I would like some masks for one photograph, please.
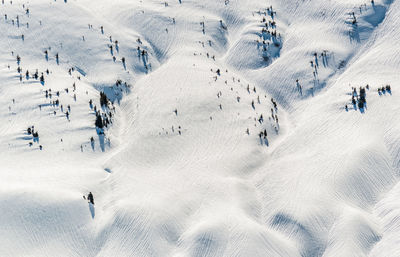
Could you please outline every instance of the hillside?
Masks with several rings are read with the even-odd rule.
[[[0,95],[0,211],[0,256],[86,257],[127,256],[217,257],[296,256],[308,257],[359,256],[399,257],[400,249],[397,243],[400,232],[400,112],[399,83],[400,53],[396,44],[400,36],[400,2],[392,0],[334,0],[326,1],[304,0],[202,0],[120,0],[116,1],[96,0],[5,0],[0,5]],[[82,199],[93,192],[95,206]]]

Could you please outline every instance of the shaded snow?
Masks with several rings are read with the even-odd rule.
[[[395,43],[399,41],[400,3],[396,1],[350,1],[231,1],[193,0],[171,1],[141,1],[37,0],[28,2],[16,0],[0,4],[2,40],[0,44],[0,159],[1,163],[0,176],[0,256],[313,256],[398,256],[399,214],[400,124],[398,91],[400,59]],[[112,124],[102,136],[96,133],[94,109],[89,106],[90,99],[99,110],[113,113]],[[352,88],[369,85],[366,108],[362,112],[351,105]],[[276,12],[274,19],[280,39],[273,39],[261,33],[263,17],[272,20],[266,9],[271,5]],[[99,91],[104,91],[114,103],[115,111],[99,105]],[[40,74],[49,68],[44,85],[24,75],[28,68],[31,77],[37,68]],[[39,133],[39,142],[34,142],[25,130],[32,125]],[[278,123],[271,118],[272,98],[277,102]],[[93,208],[83,197],[92,191],[96,200]],[[379,95],[377,88],[391,84],[392,92]],[[17,55],[21,57],[22,83],[17,72]],[[262,37],[272,45],[267,51],[262,51]],[[266,140],[257,136],[264,129],[269,134]],[[52,98],[45,98],[45,91],[51,88]],[[51,105],[57,98],[64,107]],[[69,104],[71,108],[68,121],[65,113]],[[148,54],[143,56],[137,51],[138,46]],[[353,25],[352,11],[358,23]],[[59,65],[54,56],[59,53]],[[15,23],[18,14],[20,27]],[[258,121],[262,113],[264,122]]]

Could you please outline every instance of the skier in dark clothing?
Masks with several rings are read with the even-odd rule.
[[[88,201],[94,205],[94,200],[93,195],[90,191],[87,197]]]

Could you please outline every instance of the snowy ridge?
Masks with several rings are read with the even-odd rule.
[[[214,1],[208,0],[140,1],[36,0],[32,2],[14,0],[1,2],[0,82],[0,146],[2,167],[0,171],[0,256],[245,256],[399,256],[400,250],[396,243],[400,231],[399,214],[400,127],[398,90],[400,59],[395,43],[399,40],[400,3],[396,1],[337,0],[333,1]],[[110,120],[103,136],[95,127],[96,108],[104,121]],[[366,103],[360,108],[360,87],[366,88]],[[110,103],[100,106],[99,92],[105,92]],[[92,191],[96,205],[89,204],[82,197]],[[27,131],[31,126],[40,135],[36,141]],[[352,104],[353,86],[357,91],[356,104]],[[44,82],[33,77],[37,69]],[[392,90],[378,91],[389,84]]]

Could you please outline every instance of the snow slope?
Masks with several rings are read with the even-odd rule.
[[[328,1],[294,0],[269,1],[243,0],[212,1],[176,0],[163,1],[15,0],[0,4],[2,39],[0,43],[0,162],[0,256],[313,256],[399,256],[398,237],[400,233],[399,177],[400,165],[400,107],[398,93],[400,54],[396,46],[400,33],[400,3],[396,1],[332,0]],[[351,103],[352,88],[367,86],[367,106],[361,110]],[[96,133],[94,105],[112,121],[103,136]],[[103,90],[114,104],[100,108],[99,94]],[[26,130],[32,125],[39,134],[39,142],[34,142]],[[94,208],[81,197],[93,191],[95,201]],[[276,38],[262,30],[268,22],[276,21],[276,27],[268,23],[268,30],[277,32]],[[36,69],[45,76],[44,84],[32,77]],[[377,88],[391,84],[391,92],[378,94]],[[265,130],[268,135],[265,139],[258,134]],[[18,66],[22,69],[20,81]]]

